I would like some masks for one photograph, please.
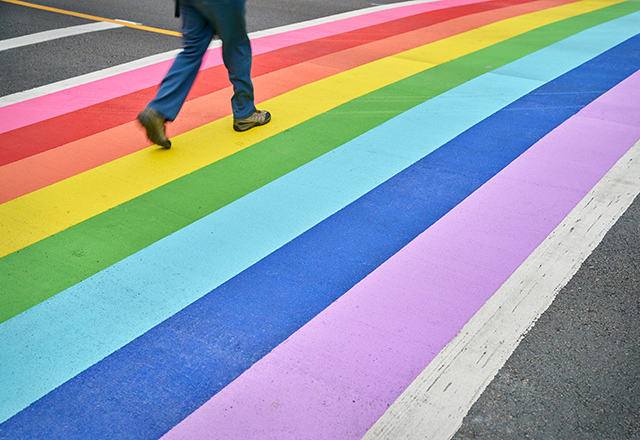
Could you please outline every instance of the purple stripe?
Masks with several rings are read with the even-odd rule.
[[[245,439],[356,439],[362,436],[450,340],[616,162],[640,137],[640,107],[632,104],[640,101],[640,73],[636,73],[549,134],[444,217],[242,375],[166,435],[164,439],[240,438]]]

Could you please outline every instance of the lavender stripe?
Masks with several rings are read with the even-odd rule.
[[[163,439],[240,438],[247,439],[360,438],[485,302],[562,220],[615,163],[640,137],[640,107],[628,104],[640,102],[640,73],[636,73],[552,132],[342,297],[167,434]]]

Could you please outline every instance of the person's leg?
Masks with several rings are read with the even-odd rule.
[[[251,69],[252,55],[250,41],[246,31],[245,12],[245,0],[193,0],[193,4],[207,19],[222,41],[222,53],[224,63],[228,71],[230,80],[234,89],[234,94],[232,98],[232,108],[234,119],[244,119],[250,117],[256,111],[254,103],[254,91],[251,79]]]
[[[147,137],[153,142],[165,148],[171,148],[171,141],[166,137],[165,124],[167,120],[173,121],[176,117],[185,101],[199,70],[203,56],[213,36],[213,30],[206,19],[190,4],[190,0],[182,0],[180,8],[182,20],[182,28],[184,48],[177,57],[163,80],[155,97],[137,117],[138,121],[146,130]]]
[[[181,0],[180,13],[183,21],[182,28],[184,48],[178,55],[162,82],[156,96],[147,106],[153,109],[167,120],[172,121],[176,118],[192,86],[201,65],[203,57],[211,41],[214,32],[208,22],[192,4],[190,0]]]

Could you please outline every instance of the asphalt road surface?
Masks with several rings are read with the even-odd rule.
[[[624,216],[620,219],[528,335],[469,413],[455,439],[640,439],[640,333],[638,326],[640,315],[640,201],[636,199]],[[87,73],[180,48],[180,37],[164,34],[159,30],[179,31],[179,19],[173,18],[173,3],[168,0],[109,1],[35,0],[32,3],[95,16],[139,23],[157,30],[140,30],[128,27],[93,32],[0,51],[0,96],[5,96]],[[360,0],[249,0],[247,6],[249,32],[258,31],[394,1],[380,0],[376,3]],[[50,30],[93,23],[90,19],[0,1],[0,41]]]
[[[0,52],[0,96],[6,95],[157,54],[181,48],[180,38],[156,32],[124,27],[58,39]],[[362,0],[320,1],[248,0],[247,5],[247,24],[249,33],[377,5],[395,3],[389,0],[384,0],[374,3]],[[133,2],[120,0],[106,2],[94,1],[77,2],[70,0],[39,0],[31,3],[104,18],[126,20],[160,30],[180,31],[180,19],[174,17],[173,1],[168,0],[142,0]],[[9,39],[55,29],[92,23],[92,20],[8,3],[0,2],[0,40]]]

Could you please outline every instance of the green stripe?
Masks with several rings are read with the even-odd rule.
[[[3,258],[0,262],[0,323],[106,268],[149,245],[211,213],[413,107],[487,72],[486,66],[499,67],[586,29],[639,10],[640,2],[630,1],[548,25],[420,73],[347,103],[304,123],[99,215]]]

